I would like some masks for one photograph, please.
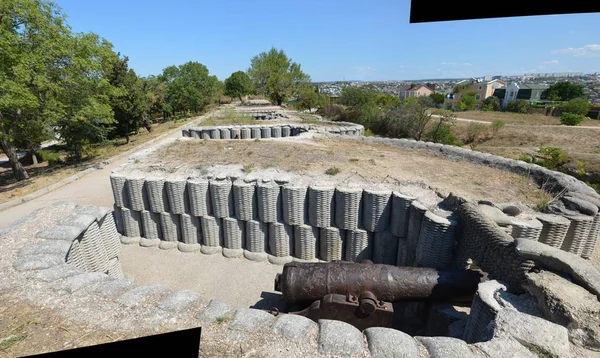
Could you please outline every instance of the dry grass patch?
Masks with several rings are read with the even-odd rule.
[[[491,122],[497,120],[504,120],[507,124],[518,125],[561,125],[559,117],[546,116],[542,114],[525,114],[506,112],[478,111],[466,111],[464,112],[456,112],[456,116],[459,118],[487,121]],[[580,125],[585,126],[596,126],[600,127],[600,121],[596,120],[587,119]]]

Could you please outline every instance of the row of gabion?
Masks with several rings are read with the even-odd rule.
[[[200,127],[187,128],[182,130],[182,136],[192,138],[210,140],[227,139],[258,139],[281,138],[299,135],[310,130],[312,126],[297,124],[299,125],[256,125],[244,126],[234,125],[230,126]],[[363,126],[357,125],[349,126],[319,127],[319,130],[333,134],[357,136],[362,134]]]
[[[543,243],[580,256],[587,259],[591,257],[595,248],[596,242],[600,233],[600,213],[594,217],[585,215],[567,216],[563,216],[551,214],[541,214],[535,219],[527,221],[516,221],[511,224],[511,234],[515,239],[520,238],[530,239],[535,241],[539,241]]]
[[[413,198],[390,190],[337,187],[326,184],[303,185],[296,183],[279,184],[273,180],[260,180],[256,181],[196,178],[184,179],[147,178],[112,174],[111,179],[116,207],[122,208],[125,235],[196,244],[233,250],[247,250],[253,252],[265,252],[277,257],[293,256],[305,260],[355,260],[371,259],[375,262],[393,265],[411,265],[441,268],[451,264],[457,221],[436,215]],[[261,227],[266,228],[269,245],[257,246],[252,244],[257,231]]]

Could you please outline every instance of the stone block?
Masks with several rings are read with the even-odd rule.
[[[372,327],[364,330],[363,333],[366,337],[369,350],[372,358],[402,357],[403,358],[420,358],[420,353],[418,343],[410,335],[395,329],[379,327]]]
[[[180,291],[175,291],[170,294],[164,299],[157,304],[157,307],[166,311],[175,312],[183,311],[192,305],[193,303],[201,300],[201,295],[197,292],[186,290],[178,290]]]
[[[54,255],[61,256],[66,258],[66,256],[71,246],[70,242],[62,240],[46,240],[37,243],[25,246],[19,251],[18,255],[21,257],[25,256],[38,255]]]
[[[91,293],[105,298],[113,298],[118,296],[130,290],[135,287],[135,284],[131,281],[124,279],[116,279],[118,280],[113,280],[99,283],[98,285],[91,290]]]
[[[231,330],[247,332],[252,332],[270,327],[276,318],[272,315],[267,312],[255,309],[248,308],[246,309],[241,309],[236,311],[231,322],[228,327]]]
[[[63,290],[69,293],[73,293],[85,287],[95,283],[103,281],[110,280],[110,278],[107,274],[96,272],[88,272],[65,278],[62,282],[57,283],[54,287],[57,290]]]
[[[279,334],[293,341],[300,341],[310,339],[311,335],[318,331],[318,324],[312,320],[303,316],[297,315],[285,314],[279,316],[272,325],[272,329]]]
[[[209,323],[228,319],[234,314],[235,310],[232,306],[219,300],[213,299],[209,303],[203,310],[199,312],[196,318],[204,322]]]
[[[147,302],[151,301],[158,296],[167,293],[168,289],[162,285],[158,284],[153,285],[149,285],[139,286],[132,289],[122,294],[115,299],[115,303],[116,302],[128,308],[131,308],[142,305]]]
[[[83,271],[79,269],[74,266],[65,263],[65,264],[55,266],[45,269],[37,271],[35,273],[33,276],[34,278],[44,282],[49,282],[54,281],[83,273]]]
[[[460,339],[447,337],[414,337],[423,344],[427,350],[430,358],[474,358],[473,354],[466,342]]]
[[[13,265],[14,269],[18,271],[29,271],[46,269],[55,266],[60,265],[65,263],[65,258],[57,255],[51,255],[45,254],[43,255],[34,255],[24,256],[17,259]]]
[[[319,329],[318,348],[320,353],[325,355],[332,356],[352,357],[364,354],[363,339],[362,333],[358,329],[351,325],[341,321],[333,320],[319,320]]]
[[[76,240],[80,236],[81,236],[84,230],[74,226],[58,225],[39,231],[36,235],[37,238],[51,240],[63,240],[69,242]]]

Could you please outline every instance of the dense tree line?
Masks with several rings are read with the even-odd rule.
[[[8,158],[14,175],[18,181],[29,178],[15,151],[21,149],[32,153],[46,140],[58,138],[65,143],[75,160],[80,161],[86,146],[119,137],[129,138],[132,133],[137,133],[142,126],[151,131],[151,122],[153,117],[174,118],[177,112],[198,112],[215,101],[223,86],[215,76],[211,76],[205,66],[197,62],[188,62],[179,66],[168,66],[159,76],[140,77],[129,66],[127,57],[115,52],[111,43],[94,33],[74,33],[68,25],[60,8],[49,0],[3,0],[0,5],[0,146]]]

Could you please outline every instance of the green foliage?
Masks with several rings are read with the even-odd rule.
[[[561,148],[557,147],[540,147],[536,152],[541,156],[541,160],[538,160],[536,164],[546,167],[552,170],[557,170],[561,169],[564,165],[568,163],[570,159],[567,155]]]
[[[377,93],[370,91],[357,87],[346,87],[342,89],[340,99],[340,103],[347,106],[358,108],[371,104],[377,104]]]
[[[334,104],[328,104],[330,105],[325,105],[320,107],[317,111],[317,114],[322,115],[321,116],[334,121],[340,120],[343,116],[344,112],[344,107],[340,105]]]
[[[247,72],[253,83],[257,93],[265,95],[278,105],[280,105],[288,98],[296,93],[300,86],[310,83],[310,77],[301,70],[301,66],[290,59],[283,50],[279,50],[272,48],[267,52],[263,52],[259,54],[251,59],[251,65]]]
[[[585,116],[577,114],[571,113],[563,113],[560,118],[560,120],[561,124],[569,126],[575,126],[579,125],[585,120]]]
[[[468,92],[460,97],[460,99],[457,104],[458,108],[463,111],[473,110],[476,108],[477,104],[476,95],[478,94],[475,92]]]
[[[174,111],[185,111],[190,110],[198,114],[207,105],[214,102],[217,96],[219,88],[219,82],[216,76],[210,76],[209,71],[206,66],[198,62],[191,61],[179,66],[170,66],[164,69],[161,75],[159,76],[160,80],[166,83],[166,101]]]
[[[569,81],[565,81],[552,84],[549,88],[543,91],[540,98],[553,101],[568,101],[575,98],[584,97],[584,86],[580,84],[576,84]]]
[[[530,106],[526,100],[521,99],[517,99],[512,101],[508,102],[507,107],[507,111],[515,113],[520,113],[524,114],[528,113]]]
[[[60,154],[49,150],[40,150],[36,152],[40,162],[48,162],[49,165],[52,166],[63,162],[62,158]]]
[[[400,103],[400,98],[396,96],[391,95],[387,94],[379,93],[376,96],[376,100],[375,100],[377,104],[378,105],[383,108],[390,108]]]
[[[581,161],[578,160],[576,163],[577,173],[580,177],[585,177],[587,174],[586,168],[588,163]]]
[[[368,137],[372,137],[375,136],[375,135],[372,130],[367,128],[364,132],[364,136]]]
[[[466,137],[464,141],[465,144],[471,144],[475,143],[476,144],[487,139],[489,136],[489,125],[473,122],[471,122],[467,127]]]
[[[241,71],[233,72],[230,77],[225,80],[224,85],[224,94],[231,97],[238,97],[242,102],[242,96],[244,96],[252,93],[252,82],[249,76],[245,72]]]
[[[431,98],[436,105],[439,106],[443,105],[444,103],[445,98],[443,94],[439,93],[433,93],[428,97]]]
[[[313,108],[319,108],[326,103],[326,98],[324,94],[318,92],[318,89],[314,88],[310,85],[306,85],[301,87],[298,91],[297,107],[302,110],[304,109],[307,110],[312,111]]]
[[[386,112],[376,128],[376,132],[390,137],[403,138],[413,138],[417,140],[421,140],[428,129],[428,125],[432,117],[428,112],[428,108],[421,103],[416,97],[412,97]]]
[[[498,134],[499,130],[503,128],[505,125],[505,121],[501,120],[494,120],[491,125],[492,136],[496,136]]]
[[[501,109],[501,104],[499,98],[495,96],[490,96],[484,100],[483,107],[482,109],[485,111],[500,111]]]
[[[325,172],[325,174],[333,176],[339,174],[341,171],[341,169],[337,167],[330,167],[332,168],[328,168]]]
[[[570,113],[585,116],[589,112],[590,104],[586,99],[582,98],[574,98],[565,103],[561,107],[563,113]]]

